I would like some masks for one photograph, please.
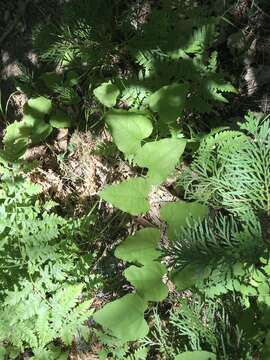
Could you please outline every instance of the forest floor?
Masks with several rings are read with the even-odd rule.
[[[111,233],[109,241],[98,250],[105,255],[99,262],[106,261],[108,273],[113,271],[115,282],[119,279],[120,269],[110,252],[115,240],[122,236],[130,234],[142,226],[161,226],[159,211],[159,205],[165,201],[173,201],[177,198],[175,193],[171,192],[171,185],[175,179],[170,179],[151,196],[151,212],[146,216],[132,218],[128,215],[120,217],[109,205],[105,205],[98,200],[97,194],[106,184],[118,180],[123,180],[134,174],[134,169],[128,163],[112,155],[109,157],[95,154],[95,150],[102,142],[111,140],[111,135],[105,130],[100,133],[99,138],[93,137],[90,131],[83,132],[78,129],[71,133],[66,128],[58,131],[57,136],[46,143],[32,148],[27,151],[26,158],[29,162],[38,161],[39,165],[31,174],[31,179],[43,186],[44,194],[60,203],[65,213],[71,216],[78,216],[85,213],[86,209],[98,207],[104,214],[104,221],[96,231],[101,231],[100,242],[108,235],[105,233],[106,221],[113,216],[114,229],[115,233]],[[270,109],[270,13],[259,7],[250,14],[244,6],[233,9],[232,14],[234,18],[235,36],[228,37],[226,31],[222,34],[219,52],[223,68],[235,77],[240,85],[238,94],[234,99],[232,104],[228,105],[222,117],[233,118],[240,117],[248,110],[267,113]],[[36,26],[59,21],[64,1],[46,0],[27,1],[23,0],[10,1],[2,0],[0,4],[1,19],[0,24],[0,79],[2,100],[4,104],[14,89],[14,78],[22,74],[22,66],[30,73],[39,69],[40,63],[32,43],[32,33]],[[18,87],[11,97],[8,113],[8,118],[20,119],[27,95]],[[76,348],[77,343],[71,356],[72,360],[84,360],[99,359],[94,353],[98,348],[80,357]],[[101,295],[97,294],[97,307],[109,300],[104,289],[104,299],[100,299]],[[1,124],[1,137],[7,124]],[[246,43],[251,45],[243,52]]]

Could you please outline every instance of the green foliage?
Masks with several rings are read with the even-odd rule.
[[[50,120],[50,125],[55,128],[67,128],[71,127],[71,121],[68,115],[68,114],[61,110],[57,110],[51,115]]]
[[[199,265],[200,264],[188,264],[180,271],[176,271],[171,274],[171,278],[176,287],[178,291],[181,291],[186,290],[191,288],[201,280],[204,280],[207,276],[208,274],[204,267]]]
[[[125,261],[139,263],[143,265],[150,263],[161,255],[158,249],[160,238],[160,232],[158,229],[146,228],[138,231],[132,236],[130,236],[126,239],[116,248],[115,252],[115,256]]]
[[[139,295],[148,301],[161,301],[165,299],[168,295],[168,291],[167,287],[163,284],[162,279],[164,275],[167,271],[165,266],[159,263],[153,262],[154,263],[149,263],[140,267],[135,266],[131,266],[124,271],[124,275],[129,282],[133,285]]]
[[[76,226],[51,211],[57,205],[53,201],[41,202],[38,197],[41,191],[40,186],[34,184],[20,176],[14,171],[1,167],[2,179],[0,193],[0,206],[1,218],[0,231],[1,237],[0,244],[1,276],[0,283],[1,287],[0,294],[1,299],[0,316],[0,342],[7,346],[7,352],[13,351],[22,352],[26,349],[32,349],[35,359],[57,359],[60,353],[51,346],[56,339],[60,338],[65,345],[71,345],[75,335],[79,333],[86,337],[89,329],[83,324],[91,315],[91,301],[83,301],[83,290],[86,284],[80,283],[80,276],[83,280],[84,270],[79,268],[80,251],[72,235]]]
[[[259,257],[263,255],[264,245],[261,235],[260,227],[256,219],[252,215],[247,221],[240,224],[235,221],[232,217],[225,217],[219,216],[218,218],[201,220],[183,229],[178,238],[172,245],[171,243],[169,252],[176,271],[173,274],[173,279],[180,290],[193,287],[194,286],[203,290],[206,296],[213,297],[233,291],[241,292],[243,296],[248,295],[256,295],[256,290],[252,287],[247,287],[251,275]]]
[[[120,292],[132,289],[130,293],[107,304],[95,313],[94,320],[105,330],[97,335],[104,348],[100,353],[100,359],[114,358],[134,360],[155,356],[157,351],[166,359],[216,359],[238,359],[248,360],[257,357],[257,352],[267,357],[269,342],[269,308],[270,304],[269,259],[269,137],[270,121],[250,113],[238,130],[225,128],[214,130],[208,135],[196,134],[196,139],[202,139],[196,153],[184,158],[188,161],[194,155],[191,165],[182,167],[180,183],[189,202],[179,201],[161,206],[161,219],[166,222],[169,241],[156,229],[148,228],[139,230],[116,247],[115,256],[131,264],[122,272],[129,285]],[[131,164],[140,167],[139,176],[105,187],[99,196],[114,206],[133,215],[142,215],[150,209],[148,198],[152,189],[162,184],[176,169],[188,143],[194,141],[193,134],[198,132],[197,123],[207,119],[200,115],[218,110],[219,103],[225,103],[236,90],[219,68],[218,52],[214,50],[220,27],[219,18],[213,17],[213,11],[189,1],[170,1],[152,5],[149,14],[140,15],[144,4],[104,0],[69,2],[64,6],[61,26],[50,24],[39,29],[34,36],[40,57],[44,62],[46,72],[35,77],[29,76],[27,91],[31,97],[24,109],[24,118],[6,127],[1,157],[12,163],[22,157],[28,146],[36,145],[48,138],[54,128],[69,128],[73,114],[83,126],[96,129],[103,119],[115,142],[96,151],[103,155],[118,156],[117,148]],[[64,349],[78,336],[86,340],[89,331],[84,322],[92,315],[91,301],[86,300],[93,275],[89,264],[94,257],[87,247],[88,236],[81,247],[77,240],[84,231],[83,222],[64,219],[52,211],[54,203],[40,201],[40,189],[22,178],[10,176],[7,171],[0,186],[0,268],[3,274],[1,278],[0,339],[0,355],[13,357],[26,350],[32,351],[34,359],[53,359],[68,357],[54,345],[59,342]],[[151,302],[162,302],[168,297],[168,290],[163,281],[168,276],[176,287],[160,311],[165,320],[156,313],[151,319]],[[181,299],[177,305],[172,298],[178,295]],[[179,195],[172,184],[170,191]],[[101,266],[97,260],[94,268]]]
[[[191,164],[181,176],[180,181],[184,185],[186,197],[202,202],[210,207],[209,213],[206,212],[194,219],[179,205],[183,212],[173,215],[177,208],[175,204],[165,206],[160,215],[168,224],[169,238],[174,240],[164,250],[172,267],[171,278],[179,291],[192,290],[193,294],[202,294],[205,303],[225,300],[229,305],[227,317],[232,324],[222,319],[233,331],[224,342],[221,359],[234,358],[237,347],[243,359],[252,359],[256,348],[262,355],[265,351],[264,343],[269,330],[265,322],[264,313],[268,313],[270,288],[268,279],[269,265],[269,233],[267,229],[269,220],[268,198],[269,122],[258,114],[249,113],[238,131],[222,129],[213,132],[203,138]],[[191,350],[209,350],[221,354],[216,349],[220,347],[219,336],[214,344],[208,338],[207,343],[212,343],[211,348],[194,346]],[[237,308],[248,312],[247,318],[252,319],[252,327],[257,330],[251,331],[248,321],[238,318]],[[188,323],[193,316],[189,313],[180,328],[189,328]],[[226,329],[219,318],[218,336]],[[238,344],[234,343],[233,336],[238,336]],[[186,219],[182,219],[183,214],[187,214]]]
[[[111,331],[112,335],[119,338],[123,341],[131,341],[139,339],[144,337],[148,333],[149,329],[147,324],[144,318],[144,313],[147,308],[147,302],[140,297],[139,295],[135,294],[128,294],[121,298],[105,305],[102,309],[95,313],[94,316],[95,321],[102,325],[105,329],[109,329]],[[129,314],[129,316],[125,315]]]
[[[114,84],[108,83],[103,83],[93,91],[93,93],[100,102],[105,106],[110,108],[116,105],[117,99],[120,93],[119,89]]]
[[[131,155],[136,153],[140,149],[142,140],[150,136],[153,130],[153,126],[149,117],[146,113],[134,111],[118,110],[111,110],[105,114],[105,121],[109,128],[115,143],[119,149],[121,151],[126,155]]]
[[[182,201],[178,201],[176,202],[168,203],[162,206],[160,210],[160,215],[162,220],[168,224],[168,234],[169,240],[173,241],[174,240],[179,238],[182,229],[186,224],[192,225],[193,222],[201,218],[202,220],[208,213],[208,207],[197,202],[192,202],[190,203]]]
[[[117,184],[115,184],[108,186],[99,194],[101,198],[107,201],[120,209],[133,215],[138,215],[147,212],[149,209],[149,205],[147,199],[147,197],[150,191],[150,185],[145,179],[141,178],[132,178]]]
[[[1,151],[1,158],[5,158],[8,161],[14,161],[16,160],[24,154],[27,148],[29,141],[28,137],[24,136],[22,132],[23,127],[21,123],[17,121],[15,121],[7,127],[5,131],[5,135],[3,139],[4,149],[4,151]]]
[[[185,108],[186,102],[186,97],[188,93],[188,86],[184,84],[174,84],[166,86],[161,88],[150,96],[148,102],[151,110],[158,113],[160,118],[160,121],[166,124],[170,124],[175,123],[178,116],[180,116]]]
[[[100,116],[100,106],[96,102],[96,98],[103,105],[110,108],[116,105],[118,99],[119,108],[144,110],[150,107],[157,116],[156,128],[164,135],[168,134],[168,128],[182,128],[178,120],[184,118],[191,112],[201,113],[214,111],[215,102],[226,102],[224,94],[237,92],[219,69],[217,51],[211,51],[218,37],[219,19],[211,16],[196,5],[194,9],[188,9],[182,1],[160,8],[153,6],[148,17],[140,21],[138,5],[132,4],[112,3],[107,0],[95,1],[93,2],[82,1],[75,6],[72,2],[65,5],[61,27],[49,25],[41,27],[34,32],[34,41],[38,52],[43,61],[61,69],[62,73],[60,77],[56,72],[47,72],[39,77],[38,82],[46,86],[47,92],[65,105],[78,105],[81,99],[83,106],[79,114],[89,120],[88,116],[84,112],[84,107],[88,108],[86,112]],[[46,92],[42,86],[36,86],[36,90]]]
[[[130,355],[125,359],[127,360],[145,360],[147,359],[148,349],[145,347],[141,347],[135,351],[134,354]]]
[[[56,359],[53,352],[48,345],[57,338],[61,338],[65,345],[71,345],[74,337],[78,332],[83,333],[86,337],[89,331],[87,327],[83,325],[92,313],[89,309],[91,302],[89,301],[78,303],[80,297],[81,297],[83,285],[66,285],[61,288],[56,289],[53,293],[51,289],[43,286],[44,279],[42,278],[36,282],[26,281],[21,283],[20,289],[8,292],[7,296],[1,310],[0,318],[1,320],[0,339],[7,341],[22,351],[26,346],[31,348],[34,353],[34,359],[49,358]],[[50,290],[52,297],[46,300],[48,291]]]
[[[106,360],[110,357],[121,360],[123,359],[128,360],[146,360],[149,349],[144,346],[137,347],[138,343],[136,345],[136,349],[130,347],[127,343],[112,337],[101,332],[97,332],[98,339],[100,343],[101,343],[103,347],[101,351],[99,351],[98,355],[100,360]]]
[[[174,169],[180,157],[184,150],[186,144],[185,140],[171,138],[173,139],[165,139],[154,142],[147,143],[139,149],[135,155],[134,160],[139,166],[148,168],[148,173],[146,178],[131,178],[119,184],[108,185],[100,194],[101,198],[111,203],[123,211],[128,212],[133,215],[138,215],[147,212],[150,208],[147,198],[151,190],[152,185],[157,185],[164,181],[171,173]],[[166,161],[162,161],[165,156]],[[130,138],[127,135],[126,139]]]
[[[246,117],[246,121],[241,127],[241,131],[235,131],[225,130],[213,135],[206,136],[202,142],[195,158],[191,166],[182,177],[181,182],[185,188],[187,197],[210,203],[213,206],[218,207],[222,206],[235,214],[244,214],[252,209],[259,211],[269,212],[269,151],[270,147],[269,136],[270,123],[269,120],[264,120],[259,116],[255,116],[250,114]]]
[[[52,109],[52,102],[51,100],[44,97],[37,97],[39,98],[35,98],[29,99],[24,108],[24,111],[25,115],[29,115],[33,116],[37,118],[42,118],[50,113]]]
[[[109,329],[113,336],[117,337],[122,341],[128,341],[140,339],[144,337],[148,334],[149,330],[148,326],[144,319],[144,314],[148,305],[148,301],[162,301],[168,296],[168,290],[163,281],[163,276],[166,272],[165,266],[156,261],[160,254],[156,249],[160,234],[156,229],[147,228],[140,231],[133,236],[126,239],[116,250],[116,256],[125,260],[141,264],[142,266],[132,265],[124,271],[124,275],[129,282],[134,286],[136,293],[127,295],[104,306],[105,307],[94,314],[94,319],[105,328]],[[130,317],[125,317],[128,312]]]
[[[57,128],[64,128],[72,125],[68,116],[64,111],[58,110],[52,113],[52,101],[44,97],[30,98],[24,108],[24,115],[21,121],[15,121],[5,129],[5,134],[3,141],[4,148],[1,152],[1,157],[7,161],[14,162],[23,156],[28,146],[36,145],[45,140],[51,133],[54,127]],[[49,117],[49,123],[45,120],[48,115]]]
[[[167,179],[167,178],[174,170],[179,161],[180,157],[183,153],[186,145],[186,141],[182,139],[169,138],[147,143],[135,154],[134,161],[138,166],[148,168],[148,175],[147,173],[148,181],[153,185],[158,185]]]
[[[205,351],[198,351],[188,352],[190,351],[177,355],[178,356],[174,359],[177,360],[216,360],[216,355]]]

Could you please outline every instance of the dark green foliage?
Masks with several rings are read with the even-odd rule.
[[[238,222],[231,216],[224,216],[220,215],[201,220],[183,228],[182,232],[178,236],[172,245],[170,250],[171,258],[175,266],[180,269],[193,262],[200,264],[211,264],[215,265],[223,261],[233,264],[238,261],[256,262],[259,257],[262,253],[264,248],[264,244],[262,239],[260,226],[254,215],[250,214],[242,222]]]
[[[176,84],[185,90],[174,95],[181,100],[181,109],[176,108],[171,127],[175,128],[177,116],[187,115],[191,112],[200,113],[211,112],[216,102],[227,102],[224,94],[236,91],[219,69],[216,51],[211,50],[218,36],[218,18],[212,17],[197,7],[183,10],[185,6],[182,1],[173,7],[169,5],[162,8],[154,7],[147,13],[147,5],[125,4],[119,1],[113,3],[105,0],[101,2],[71,1],[65,8],[62,26],[46,26],[36,30],[35,41],[37,50],[45,63],[51,63],[61,69],[65,77],[72,71],[78,73],[77,82],[71,88],[66,81],[49,86],[46,78],[47,92],[66,104],[75,105],[81,99],[83,106],[91,112],[100,111],[92,94],[98,86],[108,80],[118,87],[120,94],[118,103],[119,107],[147,108],[149,103],[149,96],[164,86]],[[158,112],[160,123],[157,127],[163,136],[168,133],[167,124],[164,128],[164,116]],[[170,111],[169,100],[165,113]]]

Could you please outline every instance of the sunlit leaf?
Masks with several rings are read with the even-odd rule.
[[[31,98],[29,99],[25,105],[24,110],[24,114],[26,115],[30,115],[37,118],[42,118],[50,113],[52,109],[52,102],[51,100],[47,98],[42,96],[43,97]]]
[[[129,213],[133,215],[138,215],[144,213],[148,211],[150,207],[147,198],[151,188],[149,184],[145,179],[141,178],[131,178],[118,184],[109,185],[102,191],[99,194],[102,199],[110,203],[121,210]]]
[[[216,360],[216,355],[213,353],[212,353],[205,351],[186,351],[188,352],[184,352],[176,356],[175,360]]]
[[[105,305],[101,310],[97,311],[94,315],[94,320],[105,328],[111,331],[112,335],[124,341],[134,341],[142,338],[147,335],[149,329],[147,324],[144,318],[144,313],[147,307],[147,302],[138,295],[134,294],[128,294],[121,298]]]
[[[138,294],[148,301],[163,301],[168,295],[168,289],[162,281],[162,277],[166,272],[166,268],[164,265],[157,262],[152,262],[145,265],[141,266],[143,267],[133,266],[133,265],[124,271],[124,274],[126,278],[135,288]]]
[[[176,120],[181,114],[185,107],[186,99],[188,92],[188,86],[185,84],[174,84],[166,86],[161,88],[150,96],[148,102],[151,109],[159,114],[161,122],[166,123],[172,123],[176,121]]]
[[[123,260],[130,262],[137,262],[143,264],[147,264],[158,258],[160,255],[160,251],[157,249],[160,241],[160,232],[158,229],[150,228],[145,228],[138,231],[133,235],[128,237],[117,247],[115,252],[115,256]]]
[[[151,121],[148,116],[144,113],[136,111],[116,110],[111,110],[105,114],[105,120],[107,124],[112,135],[113,139],[119,150],[126,154],[126,155],[135,154],[141,146],[141,141],[151,135],[153,128]]]
[[[161,183],[172,173],[176,166],[179,161],[180,157],[184,151],[187,142],[183,139],[175,139],[169,138],[153,142],[148,143],[142,146],[142,147],[137,153],[134,160],[140,167],[145,167],[149,169],[148,174],[148,179],[151,184],[156,185]]]
[[[115,106],[117,99],[120,93],[120,91],[117,86],[111,83],[103,83],[93,91],[93,92],[95,96],[103,105],[107,107],[111,107]]]

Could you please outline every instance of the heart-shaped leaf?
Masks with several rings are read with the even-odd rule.
[[[27,115],[31,115],[32,117],[41,119],[46,115],[47,115],[51,112],[52,108],[52,102],[51,100],[47,98],[42,96],[42,97],[33,98],[29,99],[24,108],[24,114]]]
[[[93,92],[95,96],[103,105],[107,107],[111,107],[115,106],[117,99],[120,93],[120,90],[118,89],[116,85],[109,83],[102,83],[100,86],[95,89],[94,90]]]
[[[22,120],[22,126],[21,130],[24,134],[29,136],[33,145],[36,145],[43,141],[49,136],[52,131],[52,129],[51,125],[47,123],[43,120],[41,118],[30,116],[32,115],[25,115]]]
[[[144,313],[147,307],[147,302],[140,297],[139,295],[135,294],[128,294],[121,298],[105,305],[101,310],[97,311],[94,315],[94,320],[105,328],[110,330],[113,336],[117,337],[123,341],[134,341],[142,338],[146,336],[149,330],[148,326],[144,318]]]
[[[162,281],[162,277],[166,272],[166,268],[164,265],[157,262],[153,262],[148,264],[141,267],[133,266],[133,265],[124,271],[125,278],[135,287],[137,293],[141,296],[148,301],[163,301],[168,295],[168,289]]]
[[[129,213],[132,215],[138,215],[146,212],[150,209],[149,203],[147,200],[148,195],[151,189],[151,187],[145,179],[141,178],[131,178],[118,184],[109,185],[99,194],[102,199],[110,203],[121,210]]]
[[[116,248],[115,252],[115,256],[123,260],[130,262],[137,262],[141,264],[148,264],[152,262],[160,256],[160,252],[157,248],[160,241],[160,232],[158,229],[150,228],[144,228],[144,229],[137,231],[134,235],[130,236],[125,240]]]
[[[50,123],[52,127],[57,128],[68,128],[71,126],[71,122],[70,118],[67,113],[61,110],[56,110],[50,117]]]
[[[180,139],[170,138],[148,143],[142,146],[138,151],[134,159],[135,162],[141,167],[145,167],[149,169],[148,176],[149,182],[154,185],[157,185],[161,183],[172,173],[176,166],[179,161],[180,157],[184,151],[186,144],[186,140]]]
[[[131,155],[136,153],[141,146],[141,141],[151,135],[153,128],[151,121],[147,115],[147,114],[137,111],[115,110],[111,110],[105,114],[105,120],[107,124],[112,135],[114,141],[120,151],[127,155]]]
[[[186,101],[186,97],[188,93],[188,86],[185,84],[177,84],[167,85],[169,86],[164,86],[154,93],[149,97],[149,106],[151,110],[158,113],[160,117],[161,122],[167,124],[175,122],[176,120],[181,114],[185,107]]]

